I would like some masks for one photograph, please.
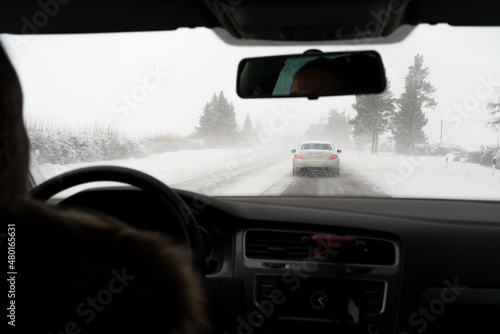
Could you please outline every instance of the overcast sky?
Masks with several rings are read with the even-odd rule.
[[[333,107],[352,116],[356,115],[351,106],[355,97],[330,97],[312,101],[305,99],[283,99],[243,100],[236,95],[236,72],[239,61],[246,57],[298,53],[302,53],[312,46],[261,47],[228,45],[209,29],[193,29],[181,29],[169,32],[83,35],[37,36],[30,37],[2,35],[2,40],[20,76],[25,96],[25,115],[30,118],[77,124],[90,124],[110,122],[128,131],[141,132],[165,131],[182,135],[191,133],[197,124],[203,107],[213,94],[222,90],[234,105],[240,127],[248,112],[254,122],[258,119],[264,128],[277,113],[292,115],[286,129],[292,133],[304,132],[312,123],[322,121]],[[323,51],[376,50],[381,54],[395,97],[399,97],[404,87],[404,79],[416,53],[424,55],[424,63],[430,70],[429,79],[437,90],[434,97],[438,104],[434,110],[425,110],[429,122],[425,129],[432,143],[440,138],[432,132],[440,128],[440,121],[444,121],[444,142],[458,144],[468,149],[476,149],[481,145],[497,144],[497,134],[485,128],[485,121],[489,116],[486,106],[487,102],[498,99],[500,94],[493,94],[493,86],[500,86],[500,28],[457,28],[440,25],[418,27],[404,40],[396,44],[353,46],[318,46]]]

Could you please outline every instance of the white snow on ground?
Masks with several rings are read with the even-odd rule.
[[[260,195],[264,193],[268,195],[280,195],[293,180],[290,175],[292,157],[289,150],[278,147],[254,147],[243,149],[221,149],[187,150],[157,154],[141,159],[124,159],[99,162],[62,165],[42,164],[31,168],[32,172],[37,183],[67,171],[82,167],[101,165],[111,165],[127,167],[142,171],[155,177],[171,187],[198,192],[208,195]],[[99,185],[110,185],[111,183],[98,182]],[[75,188],[71,193],[75,192],[86,187]]]
[[[151,155],[147,158],[135,159],[123,159],[85,163],[62,165],[43,164],[38,166],[38,169],[45,179],[52,177],[63,172],[82,167],[101,165],[110,165],[127,167],[143,171],[158,178],[166,183],[177,182],[196,176],[201,173],[215,171],[224,169],[226,163],[239,157],[238,150],[224,150],[208,149],[206,150],[184,150]]]
[[[278,196],[285,191],[294,180],[291,174],[291,155],[281,155],[279,160],[275,159],[274,163],[251,169],[251,172],[238,175],[231,179],[224,178],[214,183],[215,190],[211,193],[215,195],[236,196],[240,195],[257,196],[261,195],[270,196]]]
[[[75,168],[96,165],[118,165],[140,170],[154,176],[171,187],[193,191],[209,195],[280,195],[297,178],[291,177],[291,152],[281,147],[267,147],[259,151],[255,148],[246,150],[230,149],[184,150],[153,155],[142,159],[126,159],[102,162],[59,166],[45,164],[32,169],[36,180],[40,180],[40,173],[45,179]],[[354,151],[344,151],[341,155],[341,177],[337,180],[342,181],[342,166],[349,169],[390,196],[398,197],[446,198],[465,199],[500,200],[500,171],[496,170],[494,174],[492,168],[468,163],[456,162],[450,156],[446,165],[446,157],[411,156],[380,153],[376,155]]]
[[[443,198],[465,199],[500,200],[500,170],[493,171],[492,167],[487,167],[476,164],[458,162],[454,161],[452,155],[448,159],[448,164],[445,157],[425,156],[412,156],[380,153],[376,155],[351,151],[346,151],[341,154],[341,163],[346,165],[368,181],[376,185],[389,195],[396,197]]]

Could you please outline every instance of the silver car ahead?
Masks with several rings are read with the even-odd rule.
[[[339,176],[340,172],[339,158],[338,154],[342,151],[335,149],[331,142],[322,140],[311,140],[302,142],[299,150],[293,149],[291,151],[294,155],[293,160],[292,175],[296,176],[301,173],[316,173],[329,174],[333,176]]]

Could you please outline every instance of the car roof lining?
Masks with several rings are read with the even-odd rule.
[[[402,26],[424,23],[446,23],[459,26],[500,26],[500,2],[496,0],[473,1],[469,0],[315,0],[222,0],[125,0],[88,0],[84,1],[56,0],[37,1],[33,0],[3,0],[0,15],[0,33],[27,34],[103,33],[110,32],[163,31],[186,27],[204,27],[211,28],[220,27],[226,30],[234,40],[246,39],[276,41],[341,41],[362,39],[366,43],[380,43],[380,36],[390,36],[397,33]],[[391,13],[384,20],[384,13]]]

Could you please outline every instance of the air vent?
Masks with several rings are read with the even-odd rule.
[[[310,235],[308,234],[297,232],[281,232],[273,231],[251,230],[246,233],[245,246],[245,253],[248,258],[269,259],[292,260],[305,260],[309,255],[309,244],[308,242]]]
[[[248,258],[260,259],[289,260],[303,261],[307,259],[312,259],[316,256],[322,262],[374,265],[393,265],[396,260],[396,252],[394,243],[384,240],[351,236],[341,236],[347,240],[354,240],[354,246],[349,247],[323,248],[318,251],[318,246],[314,244],[313,239],[318,236],[339,237],[331,234],[318,234],[303,232],[287,232],[260,230],[250,230],[246,232],[245,245],[245,253]]]

